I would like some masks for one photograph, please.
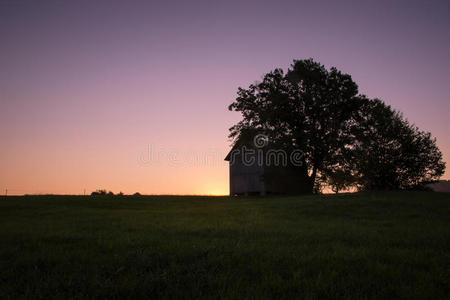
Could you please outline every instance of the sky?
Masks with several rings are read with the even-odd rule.
[[[237,87],[245,87],[261,79],[264,74],[278,67],[286,70],[294,59],[313,58],[328,67],[335,66],[343,72],[351,74],[361,93],[373,98],[379,98],[401,111],[408,120],[435,137],[446,162],[450,162],[449,110],[450,60],[450,1],[219,1],[44,1],[0,0],[0,193],[17,194],[83,194],[98,189],[106,189],[115,192],[153,194],[228,194],[228,164],[223,160],[229,149],[228,128],[240,120],[240,115],[227,109],[236,97]],[[443,178],[450,179],[448,171]]]

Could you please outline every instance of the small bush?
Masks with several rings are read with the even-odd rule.
[[[101,189],[97,190],[91,193],[91,196],[104,196],[109,195],[107,196],[112,196],[115,194],[111,191],[107,191],[104,189]]]
[[[97,190],[91,193],[91,196],[95,196],[106,195],[107,193],[107,191],[105,190],[100,189],[98,190]]]

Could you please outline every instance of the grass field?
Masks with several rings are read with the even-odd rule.
[[[328,298],[378,299],[383,298],[418,298],[447,299],[450,294],[450,194],[418,192],[393,192],[389,193],[292,197],[187,197],[161,196],[135,197],[33,196],[0,198],[0,298],[124,298],[162,297],[167,298],[299,298],[305,299]]]

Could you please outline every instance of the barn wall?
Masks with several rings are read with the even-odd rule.
[[[229,165],[230,179],[230,195],[264,194],[296,194],[311,193],[310,181],[308,177],[306,168],[302,166],[298,167],[290,165],[286,166],[264,166],[264,163],[258,164],[257,158],[252,165],[246,165],[242,163],[242,158],[239,154]]]
[[[264,194],[264,185],[263,178],[264,170],[262,166],[258,166],[256,163],[250,166],[247,166],[241,163],[240,160],[236,160],[233,164],[230,164],[230,195],[260,194]]]

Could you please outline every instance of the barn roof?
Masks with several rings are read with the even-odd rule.
[[[239,148],[245,146],[248,148],[254,148],[254,144],[247,139],[240,138],[235,142],[233,146],[230,150],[226,156],[224,160],[226,161],[230,161],[231,154],[233,151],[234,150]]]
[[[245,146],[248,148],[254,148],[254,139],[256,135],[261,133],[261,131],[255,129],[253,130],[248,130],[240,134],[238,138],[236,140],[233,146],[230,150],[229,152],[226,156],[224,160],[226,161],[230,161],[230,157],[232,152],[236,149]]]

